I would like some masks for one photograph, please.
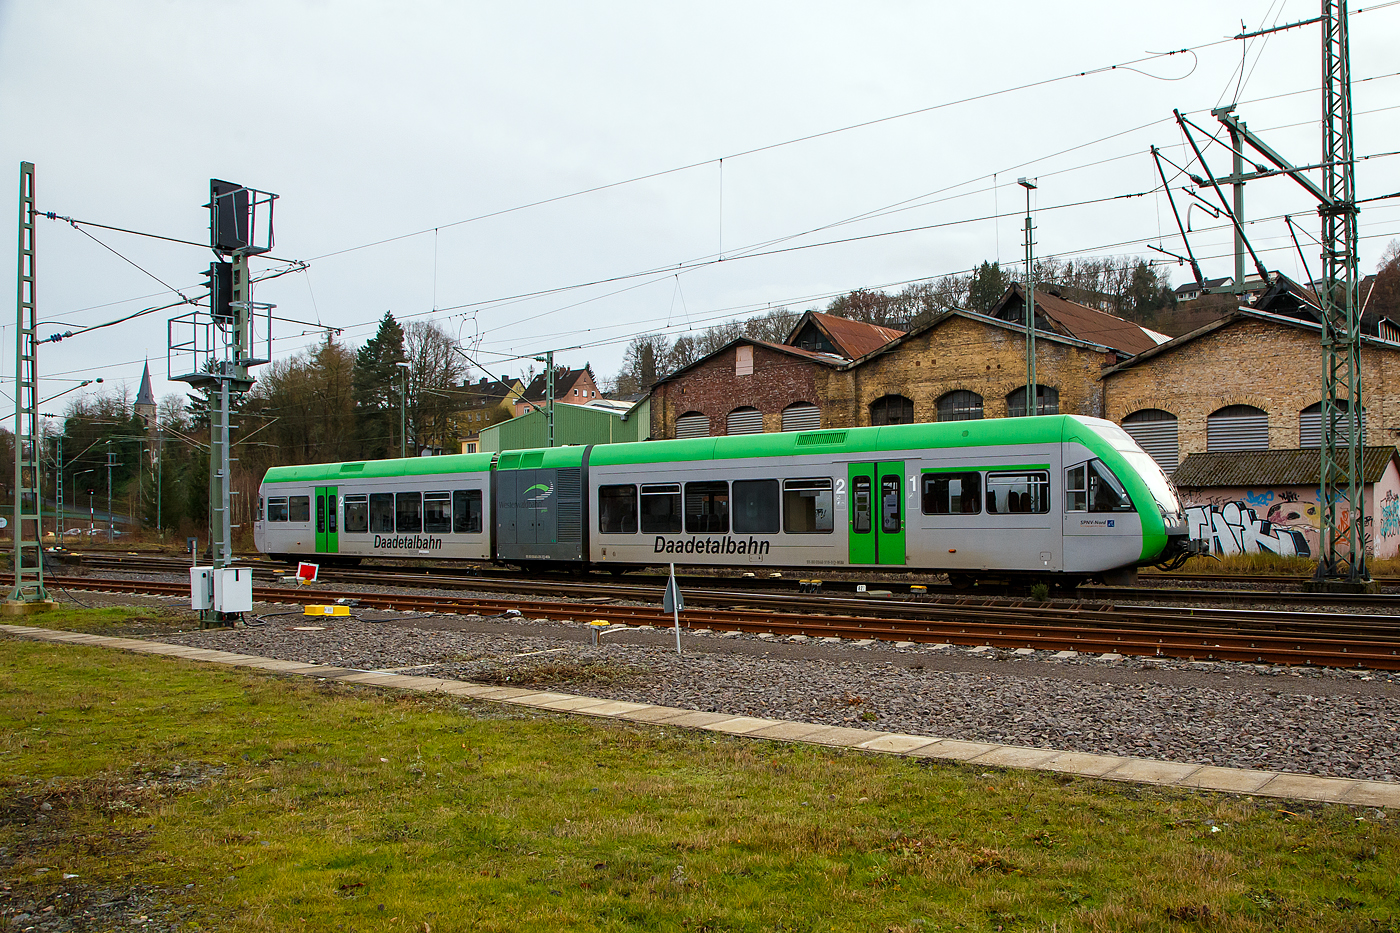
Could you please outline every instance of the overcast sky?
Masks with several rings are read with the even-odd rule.
[[[309,270],[262,283],[255,296],[301,324],[277,323],[274,355],[291,355],[319,340],[318,322],[359,346],[384,314],[438,320],[495,373],[517,373],[528,363],[508,358],[559,349],[558,361],[614,374],[629,336],[669,327],[672,333],[782,305],[801,311],[855,287],[887,287],[1021,257],[1022,176],[1036,176],[1037,253],[1073,258],[1127,254],[1161,258],[1147,243],[1182,250],[1147,147],[1186,164],[1173,107],[1214,132],[1210,108],[1238,99],[1243,119],[1297,165],[1320,158],[1320,39],[1316,24],[1251,41],[1241,82],[1239,30],[1317,16],[1317,2],[1043,3],[781,3],[85,2],[0,0],[0,214],[15,223],[19,161],[34,161],[40,211],[206,243],[208,179],[218,177],[277,193],[275,257],[309,261]],[[209,250],[86,227],[114,253],[61,221],[38,221],[39,318],[41,335],[100,323],[176,299],[166,284],[196,295]],[[134,391],[148,356],[159,396],[186,388],[166,381],[167,320],[178,311],[162,311],[40,349],[41,398],[98,376]],[[1356,154],[1400,150],[1400,4],[1352,15]],[[1293,181],[1279,177],[1248,185],[1247,217],[1293,215],[1316,235],[1315,202]],[[1400,228],[1400,199],[1367,206],[1361,216],[1362,270],[1369,273]],[[1250,226],[1268,267],[1305,278],[1282,220]],[[1400,191],[1400,156],[1359,163],[1359,197]],[[1232,272],[1229,231],[1213,228],[1192,237],[1208,277]],[[12,394],[14,316],[0,314],[0,373]],[[14,282],[14,247],[0,248],[0,280]],[[1217,147],[1206,154],[1217,174],[1229,171],[1228,153]],[[1220,225],[1199,207],[1189,213],[1193,230]],[[1162,269],[1179,285],[1191,275],[1174,264]],[[832,131],[921,109],[925,111],[837,133]],[[1316,244],[1303,251],[1317,274]]]

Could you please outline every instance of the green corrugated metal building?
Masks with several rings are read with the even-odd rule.
[[[623,414],[603,408],[560,403],[555,405],[555,446],[621,443],[646,440],[650,437],[650,399],[648,395]],[[534,411],[528,414],[483,429],[480,433],[480,452],[491,452],[544,447],[549,444],[546,412]]]

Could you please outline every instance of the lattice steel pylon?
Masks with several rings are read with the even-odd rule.
[[[1323,188],[1327,198],[1319,207],[1322,223],[1322,281],[1317,293],[1322,311],[1324,380],[1320,481],[1321,549],[1315,578],[1364,582],[1370,579],[1366,556],[1363,460],[1363,401],[1361,381],[1361,309],[1358,303],[1357,212],[1355,185],[1347,6],[1346,0],[1323,0],[1321,22],[1323,46]],[[1339,515],[1343,500],[1349,511]]]
[[[17,348],[15,386],[16,418],[14,434],[15,459],[13,549],[14,583],[8,599],[13,603],[40,603],[48,600],[43,580],[40,468],[39,459],[36,312],[34,163],[21,162],[19,180],[19,212],[17,274]]]

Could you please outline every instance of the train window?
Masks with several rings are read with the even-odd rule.
[[[833,532],[832,482],[829,478],[785,480],[783,486],[784,491],[783,500],[784,528],[785,533],[828,533]]]
[[[344,532],[357,534],[367,532],[369,512],[368,499],[367,495],[347,495],[344,499],[345,516],[344,521]]]
[[[634,534],[637,530],[637,487],[632,484],[599,486],[599,529],[600,533],[621,534]]]
[[[871,510],[871,479],[867,476],[857,476],[852,478],[853,514],[853,532],[863,534],[872,531]]]
[[[779,481],[765,480],[734,481],[733,486],[733,524],[735,533],[751,533],[766,534],[777,533],[780,527],[779,510]]]
[[[265,509],[265,498],[260,496],[258,500],[257,515],[257,521],[260,522],[264,521]]]
[[[311,517],[310,496],[289,496],[289,520],[293,522],[309,522]]]
[[[447,491],[436,491],[423,493],[423,529],[425,533],[448,533],[452,531],[451,494]]]
[[[729,498],[727,481],[712,482],[697,482],[685,484],[684,498],[685,502],[685,529],[687,533],[727,533],[729,526]]]
[[[417,533],[422,531],[422,494],[417,492],[395,494],[395,529],[397,533]]]
[[[1034,471],[1013,473],[988,473],[986,481],[986,512],[995,514],[1024,513],[1042,514],[1049,512],[1049,472]]]
[[[375,493],[369,495],[369,508],[370,532],[378,533],[394,533],[394,498],[392,493]]]
[[[970,471],[966,472],[952,472],[924,473],[922,479],[922,510],[924,514],[976,514],[981,512],[980,472]]]
[[[891,534],[899,532],[902,526],[901,481],[899,474],[886,474],[881,477],[881,526],[884,533]]]
[[[1133,507],[1130,497],[1108,467],[1101,460],[1094,460],[1066,469],[1066,511],[1112,512],[1131,511]]]
[[[334,494],[328,494],[327,499],[328,523],[328,531],[333,534],[337,533],[338,517],[337,496]]]
[[[456,490],[453,494],[453,531],[457,533],[478,534],[482,532],[482,490]]]
[[[267,500],[267,520],[270,522],[284,522],[288,521],[288,501],[287,497],[269,497]]]
[[[646,533],[680,533],[683,527],[680,484],[646,484],[641,486],[641,530]]]
[[[315,498],[316,500],[316,533],[321,534],[326,533],[326,497],[324,493],[318,493]]]

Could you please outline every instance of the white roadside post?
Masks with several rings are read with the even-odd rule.
[[[674,569],[674,562],[670,566],[670,575],[663,596],[663,611],[669,611],[673,613],[677,652],[680,656],[681,650],[679,619],[679,613],[684,607],[683,597],[676,581]]]

